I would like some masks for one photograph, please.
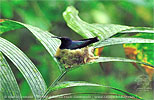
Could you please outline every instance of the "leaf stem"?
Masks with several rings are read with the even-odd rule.
[[[50,91],[50,89],[56,85],[63,77],[68,71],[68,69],[65,70],[65,71],[61,73],[58,77],[49,87],[46,91],[41,98],[41,100],[44,100]]]

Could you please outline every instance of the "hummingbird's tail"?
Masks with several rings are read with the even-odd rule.
[[[93,37],[95,38],[91,38],[79,40],[80,41],[87,41],[89,44],[94,43],[99,41],[98,37]]]
[[[95,38],[91,38],[79,40],[79,41],[83,41],[83,43],[82,44],[78,46],[73,48],[74,49],[82,48],[87,46],[98,41],[99,41],[98,37],[93,37]]]
[[[79,41],[83,41],[90,40],[94,42],[92,43],[99,41],[98,37],[93,37],[95,38],[91,38],[79,40]]]
[[[99,41],[98,37],[93,37],[95,38],[89,38],[90,42],[89,41],[90,45],[92,43],[94,43]]]

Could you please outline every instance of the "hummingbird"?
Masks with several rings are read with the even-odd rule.
[[[100,40],[97,37],[85,39],[79,40],[71,40],[70,38],[66,37],[54,37],[56,36],[52,37],[52,38],[56,38],[61,40],[61,43],[59,47],[56,52],[55,57],[59,59],[60,62],[66,66],[70,67],[74,65],[77,65],[84,64],[98,58],[98,56],[94,56],[93,51],[94,53],[94,49],[93,47],[89,47],[87,46],[93,43],[97,42]]]

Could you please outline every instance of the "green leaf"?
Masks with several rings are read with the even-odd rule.
[[[99,48],[105,46],[113,45],[118,44],[126,44],[130,43],[128,44],[133,43],[154,43],[154,40],[150,39],[136,38],[109,38],[109,39],[102,41],[99,42],[94,45],[95,48]]]
[[[94,63],[103,62],[111,62],[115,61],[128,62],[132,62],[146,65],[153,67],[154,67],[154,65],[153,65],[143,62],[131,59],[122,58],[118,57],[99,57],[99,58],[88,64]]]
[[[62,89],[71,87],[80,86],[100,86],[102,85],[90,83],[77,81],[78,82],[75,81],[71,82],[73,81],[68,81],[66,82],[62,82],[53,87],[50,88],[50,92]],[[106,87],[108,86],[103,86]]]
[[[103,98],[103,94],[105,99],[106,96],[112,95],[113,97],[116,96],[114,97],[118,99],[118,96],[120,98],[124,97],[122,98],[136,99],[134,97],[121,95],[117,94],[105,93],[96,92],[92,93],[94,92],[86,93],[88,92],[84,93],[80,92],[82,93],[68,93],[57,95],[50,96],[48,99],[52,99],[59,98],[66,96],[74,95],[85,94],[90,94],[90,95],[94,94],[92,95],[96,94],[102,96],[102,100]]]
[[[63,69],[58,62],[54,55],[55,55],[57,49],[60,44],[60,40],[59,42],[58,39],[52,38],[50,37],[55,36],[47,31],[44,31],[36,27],[29,25],[18,22],[16,22],[24,26],[32,32],[33,34],[43,45],[50,54],[54,60],[57,64],[57,65],[59,68],[61,72]]]
[[[4,57],[2,53],[0,51],[0,85],[2,96],[4,99],[10,100],[14,99],[12,100],[21,100],[21,96],[19,87],[18,86],[17,82],[13,73],[10,67]],[[1,100],[3,99],[1,98],[0,98]]]
[[[17,29],[23,28],[23,26],[19,24],[17,24],[11,21],[7,21],[7,19],[0,19],[0,34],[1,34],[5,32]]]
[[[102,62],[128,62],[133,63],[131,62],[135,63],[142,64],[152,67],[150,68],[154,68],[154,65],[147,63],[135,60],[131,59],[129,59],[118,57],[99,57],[99,58],[92,61],[88,63],[80,65],[81,66],[73,66],[67,70],[70,71],[83,66],[87,64],[87,65],[90,64]]]
[[[80,19],[78,15],[78,11],[74,8],[75,7],[69,6],[63,14],[63,16],[65,20],[66,21],[68,26],[73,30],[82,36],[86,38],[94,37],[97,36],[102,40],[108,39],[110,37],[116,34],[117,33],[124,31],[131,31],[131,29],[136,29],[133,27],[121,25],[107,24],[90,24]],[[154,33],[154,29],[152,28],[143,28],[146,29],[145,32],[147,30],[149,33],[149,31]],[[139,28],[142,30],[143,31],[143,30],[144,29]],[[141,30],[136,31],[138,32]]]
[[[66,21],[68,26],[73,30],[85,38],[95,37],[95,36],[99,37],[102,41],[109,38],[110,37],[118,33],[122,33],[124,31],[129,31],[129,32],[136,29],[136,32],[149,32],[154,33],[154,28],[138,27],[133,27],[121,25],[107,24],[90,24],[80,19],[79,15],[78,17],[78,12],[74,7],[70,6],[69,6],[63,14],[63,16],[65,20]]]
[[[136,27],[129,29],[125,31],[119,32],[122,33],[154,33],[154,28],[144,27]]]
[[[50,54],[54,60],[57,64],[57,65],[59,68],[61,72],[63,69],[63,67],[61,67],[57,60],[54,56],[59,45],[60,45],[60,41],[57,40],[59,39],[51,38],[51,36],[55,36],[54,35],[46,31],[40,29],[36,27],[30,25],[24,24],[20,22],[10,20],[6,20],[0,23],[3,25],[1,26],[0,29],[2,26],[2,30],[4,31],[0,31],[0,32],[4,32],[12,30],[10,28],[10,27],[14,27],[14,29],[18,29],[19,28],[15,26],[19,26],[24,27],[30,30],[33,34],[43,45]],[[6,28],[3,28],[4,27]]]
[[[118,89],[113,87],[100,85],[101,84],[96,84],[84,82],[76,81],[65,81],[67,82],[62,82],[53,87],[50,87],[50,92],[51,92],[62,89],[67,88],[80,86],[84,87],[82,86],[96,87],[98,87],[109,88],[123,93],[128,96],[131,96],[139,99],[143,99],[142,98],[131,93]]]
[[[65,20],[66,21],[68,26],[73,30],[82,36],[86,38],[94,37],[97,36],[101,38],[103,40],[104,40],[115,34],[120,31],[125,30],[131,28],[127,26],[117,25],[109,24],[111,25],[105,24],[90,24],[83,21],[79,18],[78,13],[78,12],[74,7],[70,6],[69,6],[63,14],[63,16]]]
[[[81,66],[73,66],[67,70],[70,71],[83,66],[86,65],[95,63],[104,62],[126,62],[133,63],[131,62],[145,65],[150,66],[150,68],[154,68],[154,65],[140,61],[135,60],[131,59],[129,59],[118,57],[99,57],[99,58],[92,61],[88,63],[80,65]],[[144,72],[142,68],[141,71],[143,71]]]
[[[10,59],[13,63],[19,70],[25,78],[29,85],[35,98],[35,99],[40,97],[45,91],[46,89],[46,85],[42,76],[38,70],[28,57],[18,48],[14,45],[8,41],[0,37],[0,51]]]
[[[0,82],[0,87],[1,85],[0,90],[0,100],[4,100],[2,87]],[[1,78],[0,80],[1,82]]]

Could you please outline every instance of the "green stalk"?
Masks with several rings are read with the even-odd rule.
[[[62,73],[58,76],[58,77],[49,87],[46,91],[41,98],[41,100],[44,100],[50,91],[50,89],[56,85],[63,77],[68,71],[67,69]]]

